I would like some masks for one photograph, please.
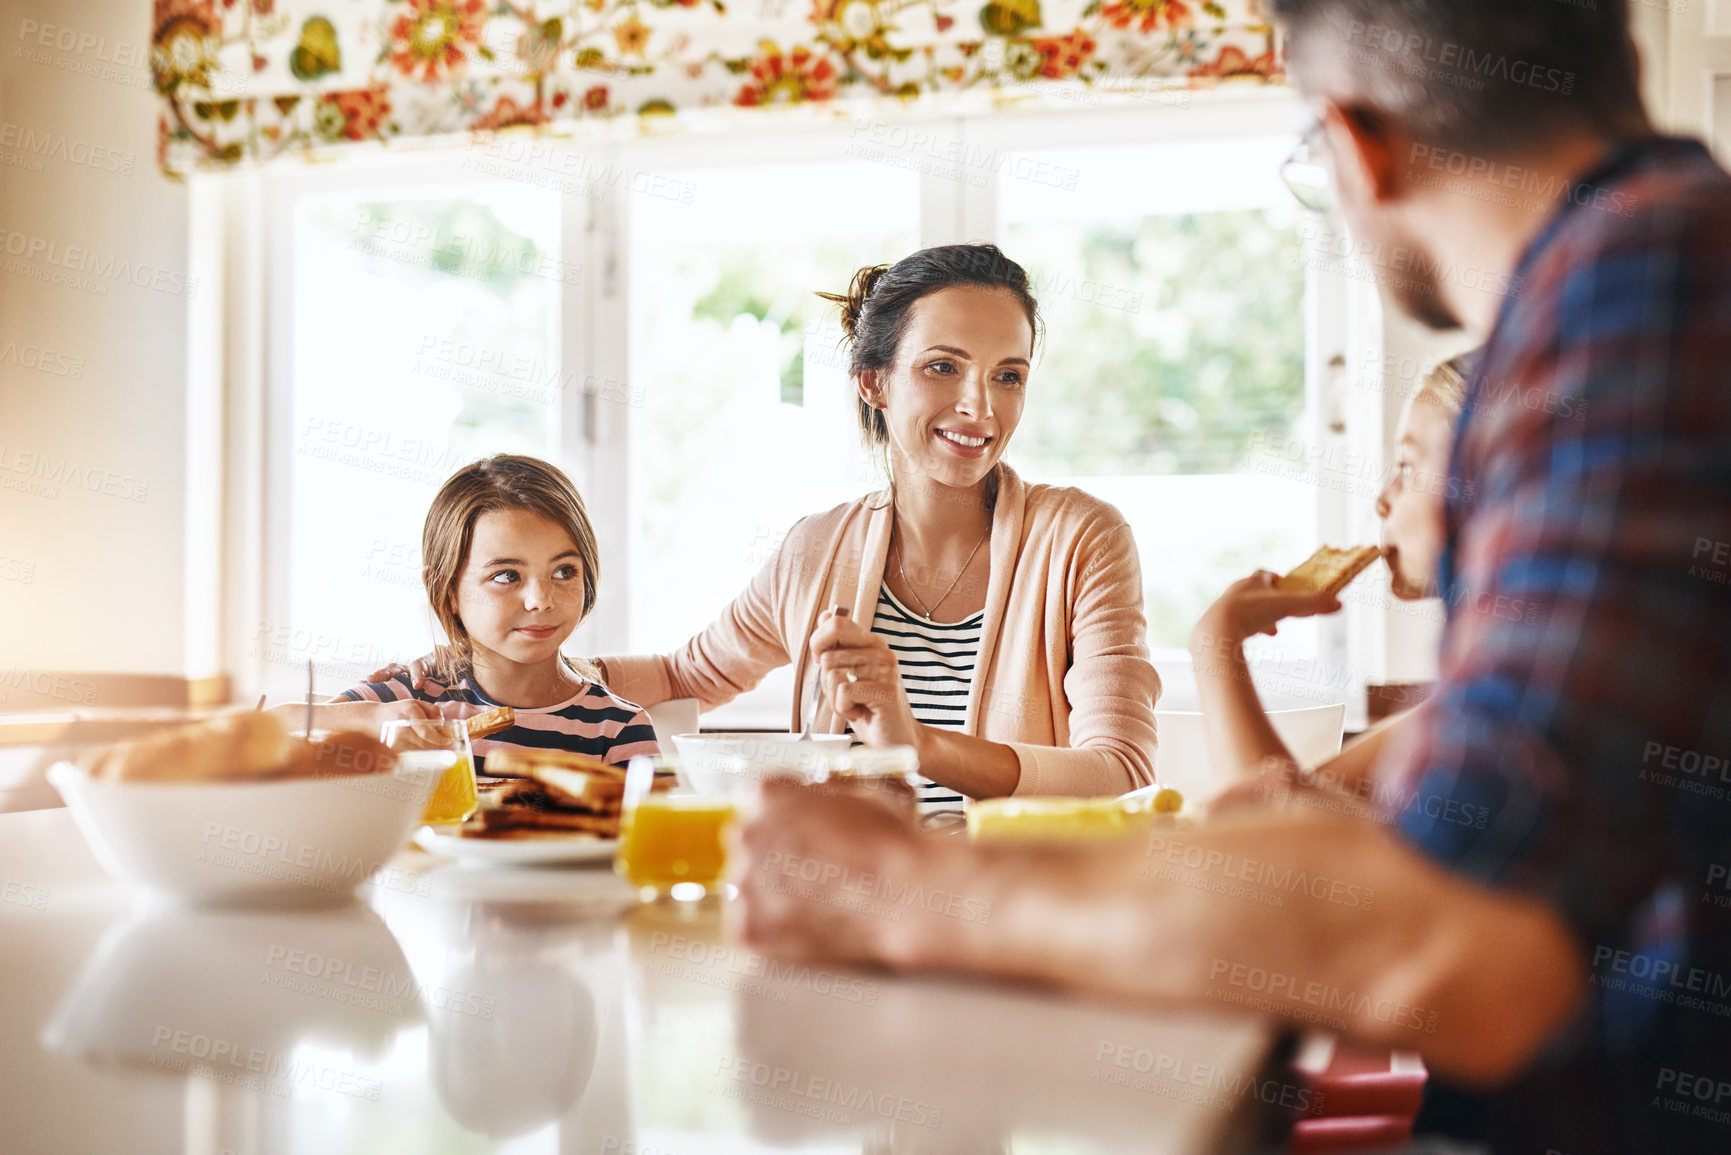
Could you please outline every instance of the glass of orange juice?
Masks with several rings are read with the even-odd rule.
[[[643,755],[632,759],[627,768],[620,841],[614,868],[647,901],[667,898],[687,902],[726,893],[727,833],[737,814],[737,790],[728,784],[712,793],[697,793],[672,763]],[[744,759],[736,759],[739,783],[744,783]]]
[[[426,823],[461,823],[478,809],[479,799],[467,726],[463,720],[416,719],[388,721],[381,728],[380,741],[398,754],[399,763],[407,769],[433,769],[441,772],[422,819]]]

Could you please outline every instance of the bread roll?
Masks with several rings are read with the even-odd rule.
[[[371,736],[355,731],[334,733],[312,743],[291,734],[277,717],[256,710],[227,714],[97,750],[86,757],[85,766],[92,777],[123,781],[227,782],[390,772],[395,766],[395,755]]]
[[[91,774],[117,781],[201,781],[242,780],[271,776],[289,761],[296,744],[282,723],[270,714],[254,711],[223,715],[116,745],[98,752],[90,766]]]

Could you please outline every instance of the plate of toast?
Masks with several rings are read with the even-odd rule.
[[[507,864],[610,862],[618,846],[625,781],[625,769],[566,751],[506,747],[493,752],[486,757],[485,774],[477,775],[479,807],[465,823],[426,825],[414,836],[418,846],[437,855],[476,862]],[[652,789],[669,789],[675,784],[672,775],[658,776]]]
[[[506,865],[539,865],[611,862],[618,848],[618,838],[603,838],[597,835],[571,834],[555,831],[523,831],[508,837],[477,837],[465,834],[460,825],[426,825],[414,837],[415,843],[423,849],[440,857],[472,862]]]

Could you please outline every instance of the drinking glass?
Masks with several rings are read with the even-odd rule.
[[[739,790],[747,782],[744,759],[731,758],[733,774],[720,776],[710,792],[698,793],[680,773],[675,763],[640,755],[629,762],[626,776],[620,841],[614,869],[648,902],[664,898],[687,902],[726,893],[727,833],[736,816]]]
[[[414,719],[388,721],[381,726],[380,741],[398,754],[399,762],[407,769],[439,770],[441,775],[422,818],[425,823],[461,823],[478,809],[479,799],[467,726],[463,720]]]

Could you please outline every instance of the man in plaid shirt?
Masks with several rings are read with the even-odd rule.
[[[1439,589],[1449,607],[1437,694],[1415,719],[1343,753],[1374,776],[1380,823],[1283,766],[1307,806],[1257,810],[1139,845],[1056,853],[921,840],[862,804],[775,789],[743,835],[746,937],[769,951],[1013,975],[1154,1001],[1249,1005],[1300,1024],[1326,1008],[1331,1028],[1370,1043],[1422,1051],[1435,1075],[1421,1126],[1522,1155],[1731,1151],[1731,374],[1731,181],[1695,142],[1655,136],[1641,105],[1625,0],[1270,0],[1287,37],[1290,76],[1318,118],[1304,142],[1323,159],[1360,254],[1403,310],[1433,327],[1485,336],[1454,442]],[[985,925],[894,910],[875,918],[832,893],[858,877],[914,879],[993,912]],[[1317,596],[1272,592],[1240,638],[1285,615],[1326,609]]]
[[[1446,797],[1491,816],[1482,830],[1409,805],[1398,819],[1406,840],[1463,877],[1542,899],[1566,919],[1584,952],[1590,989],[1566,1063],[1539,1066],[1497,1122],[1506,1145],[1530,1151],[1668,1150],[1640,1108],[1669,1099],[1686,1105],[1680,1116],[1724,1121],[1704,1130],[1731,1151],[1731,913],[1731,694],[1731,587],[1725,584],[1731,537],[1731,182],[1697,142],[1648,137],[1613,148],[1528,247],[1470,385],[1450,474],[1473,481],[1471,497],[1448,502],[1449,541],[1440,582],[1449,607],[1438,688],[1421,729],[1378,768],[1399,799]],[[1521,1111],[1531,1097],[1578,1101],[1575,1135]],[[1626,1118],[1599,1118],[1587,1107],[1616,1104]],[[1525,606],[1521,615],[1487,612],[1495,604]]]

